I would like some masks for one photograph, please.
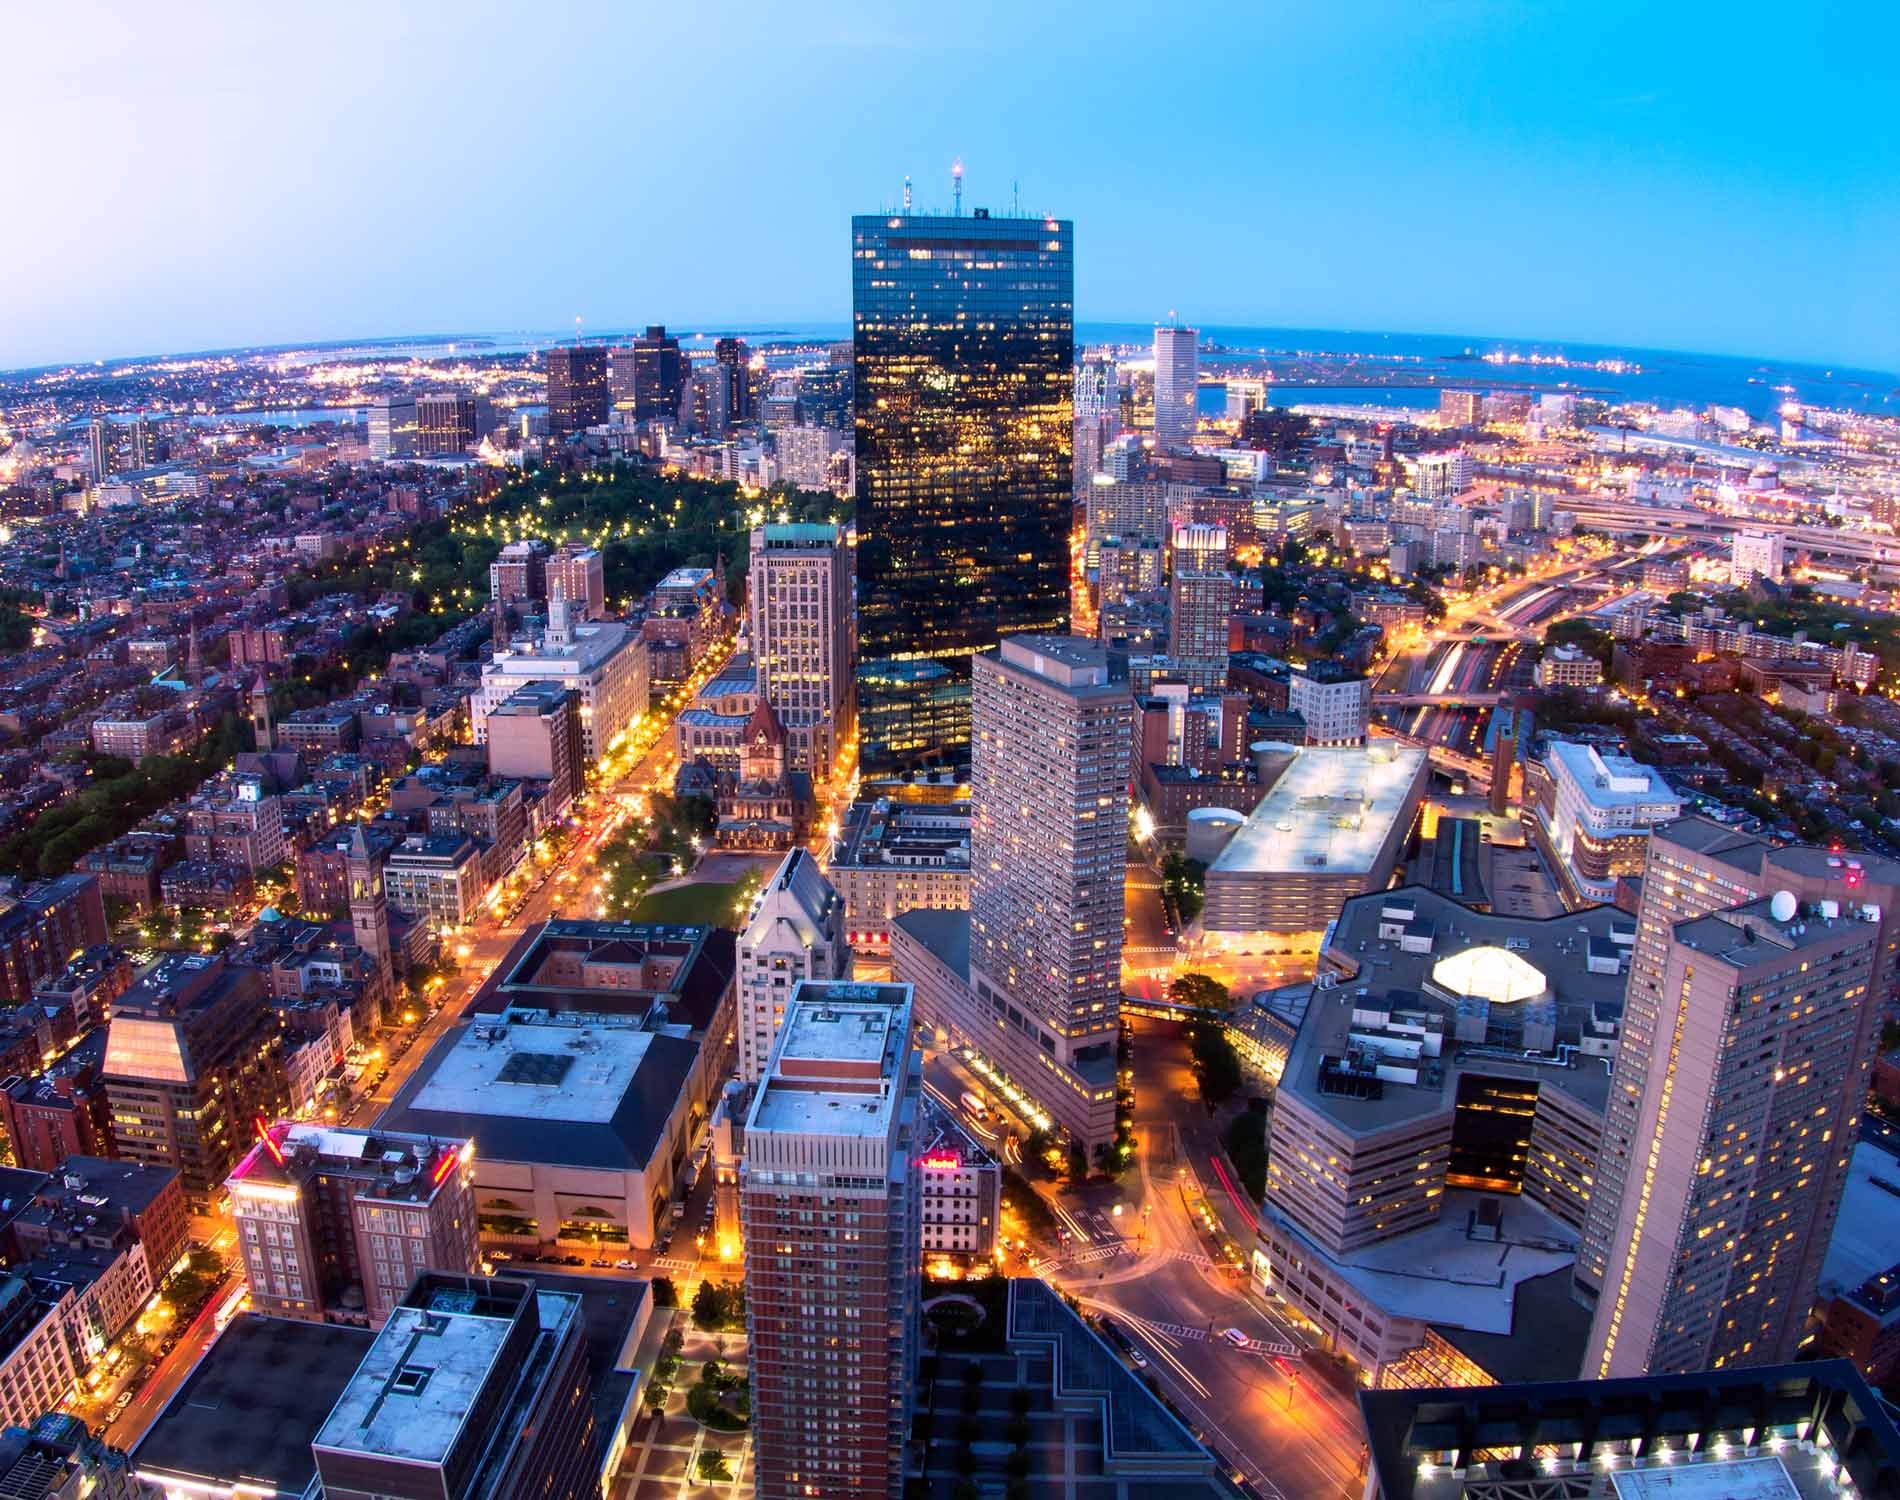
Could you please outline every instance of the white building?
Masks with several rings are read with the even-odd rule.
[[[1461,449],[1441,452],[1423,453],[1405,461],[1415,494],[1426,499],[1447,499],[1471,488],[1471,466],[1469,456]]]
[[[1547,842],[1549,855],[1577,896],[1584,901],[1608,902],[1614,897],[1617,877],[1641,872],[1650,828],[1676,819],[1682,812],[1682,801],[1657,772],[1625,755],[1602,753],[1593,746],[1554,740],[1543,763],[1551,785],[1548,813],[1540,807],[1536,830]]]
[[[590,764],[599,760],[617,736],[631,727],[644,713],[648,698],[648,659],[636,632],[619,622],[572,623],[568,600],[550,601],[548,627],[539,641],[501,651],[483,668],[481,684],[470,707],[475,743],[486,744],[486,717],[528,682],[555,681],[574,691],[579,699],[583,753]]]
[[[1534,682],[1539,688],[1556,687],[1593,686],[1601,683],[1603,675],[1601,661],[1595,656],[1574,645],[1560,644],[1546,648],[1534,670]]]
[[[853,958],[846,934],[845,904],[804,849],[795,849],[788,854],[762,892],[737,945],[738,969],[737,1027],[739,1077],[751,1084],[762,1078],[791,993],[802,979],[849,980]]]
[[[1741,531],[1732,537],[1731,561],[1732,581],[1737,587],[1745,587],[1762,577],[1777,581],[1782,576],[1785,562],[1785,540],[1781,534]]]
[[[1196,402],[1198,393],[1198,329],[1169,326],[1154,329],[1154,432],[1157,448],[1185,448],[1193,439],[1197,424]]]
[[[1363,675],[1345,675],[1308,668],[1294,668],[1289,679],[1288,710],[1300,713],[1305,721],[1305,740],[1308,745],[1336,746],[1364,744],[1370,716],[1371,681]]]

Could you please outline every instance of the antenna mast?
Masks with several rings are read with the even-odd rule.
[[[959,157],[953,163],[952,169],[953,189],[953,215],[960,218],[963,180],[963,165]]]
[[[902,204],[903,204],[903,213],[907,216],[911,215],[913,198],[912,191],[912,182],[910,176],[906,174],[904,181]]]

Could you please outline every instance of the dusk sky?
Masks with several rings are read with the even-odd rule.
[[[1024,206],[1075,220],[1078,320],[1149,320],[1454,333],[1746,353],[1900,371],[1900,137],[1892,125],[1895,7],[1543,3],[1153,4],[643,4],[118,4],[17,0],[7,11],[10,212],[0,239],[0,366],[294,340],[665,322],[683,328],[849,318],[849,215],[894,204],[909,172],[922,204],[947,203],[951,159],[967,164],[966,204],[1006,209],[1016,180]]]

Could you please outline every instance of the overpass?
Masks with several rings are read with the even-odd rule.
[[[1790,547],[1810,554],[1900,568],[1900,538],[1881,537],[1865,532],[1714,514],[1704,511],[1577,497],[1563,507],[1575,513],[1582,525],[1608,525],[1626,531],[1666,532],[1705,536],[1725,536],[1742,530],[1783,535]]]
[[[1496,706],[1506,695],[1499,691],[1472,690],[1463,692],[1425,693],[1391,692],[1374,694],[1372,700],[1373,707],[1411,708],[1416,707],[1479,707]]]

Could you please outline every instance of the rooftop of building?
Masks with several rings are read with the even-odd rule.
[[[571,1012],[644,1016],[663,1004],[667,1021],[701,1033],[711,1025],[731,985],[736,966],[736,934],[731,929],[694,924],[555,919],[524,930],[469,1003],[470,1016],[498,1014],[507,1009],[535,1009],[559,1014]],[[630,968],[650,969],[653,985],[625,984]],[[590,973],[615,980],[610,988],[586,983]]]
[[[1003,666],[1065,689],[1071,694],[1084,697],[1128,695],[1125,670],[1118,676],[1111,653],[1103,643],[1072,636],[1045,634],[1020,634],[1007,637],[998,646],[995,660]]]
[[[1900,1159],[1876,1144],[1861,1141],[1852,1150],[1840,1208],[1824,1262],[1818,1289],[1822,1298],[1851,1293],[1877,1277],[1890,1272],[1900,1258]]]
[[[233,1185],[298,1185],[319,1174],[329,1178],[346,1177],[358,1184],[365,1195],[399,1202],[428,1203],[457,1165],[468,1141],[373,1130],[359,1130],[293,1121],[278,1121],[250,1148],[226,1180]]]
[[[424,1277],[390,1315],[313,1440],[314,1446],[339,1453],[392,1458],[440,1466],[454,1447],[482,1393],[496,1380],[514,1374],[500,1367],[520,1320],[528,1318],[530,1327],[558,1338],[581,1314],[577,1296],[539,1290],[530,1282],[510,1277],[472,1278]]]
[[[178,1179],[179,1174],[172,1167],[78,1154],[66,1157],[34,1191],[34,1204],[19,1216],[21,1223],[53,1225],[66,1217],[142,1216]]]
[[[640,1028],[622,1017],[551,1017],[512,1012],[496,1017],[478,1017],[439,1040],[378,1121],[378,1128],[451,1139],[473,1139],[478,1156],[497,1161],[538,1163],[621,1171],[645,1169],[657,1148],[699,1056],[698,1040]]]
[[[906,866],[968,868],[972,805],[967,801],[939,804],[911,803],[882,798],[853,804],[829,863],[830,867]]]
[[[568,640],[565,645],[550,643],[544,636],[524,645],[510,647],[495,654],[483,669],[484,677],[530,677],[550,672],[593,671],[637,638],[636,632],[628,626],[617,622],[573,622],[568,629]]]
[[[1657,771],[1625,754],[1604,751],[1595,746],[1564,740],[1550,740],[1545,752],[1547,763],[1576,785],[1584,800],[1596,809],[1605,810],[1672,804],[1679,807],[1681,799]]]
[[[133,1472],[163,1487],[169,1479],[223,1491],[238,1483],[265,1496],[302,1497],[317,1475],[310,1443],[375,1339],[366,1329],[239,1314],[202,1356],[131,1453]]]
[[[537,716],[552,711],[569,698],[573,691],[557,681],[534,680],[524,683],[515,689],[508,698],[491,710],[490,714]]]
[[[836,544],[839,538],[838,527],[829,523],[766,523],[755,530],[753,544],[755,548],[762,546],[768,550],[788,550],[827,549]]]
[[[1900,1433],[1850,1361],[1830,1360],[1611,1380],[1507,1384],[1477,1388],[1361,1390],[1372,1488],[1386,1500],[1453,1500],[1564,1485],[1564,1476],[1577,1475],[1575,1492],[1642,1500],[1827,1500],[1848,1491],[1873,1498],[1900,1495]],[[1548,1459],[1524,1456],[1554,1448],[1559,1456]]]
[[[969,972],[970,940],[970,913],[963,909],[916,909],[898,914],[893,923],[959,978],[966,978]]]
[[[1879,929],[1856,908],[1835,903],[1803,903],[1789,896],[1785,907],[1777,907],[1785,892],[1675,924],[1673,931],[1677,943],[1739,969],[1778,961],[1792,954],[1831,946],[1856,936],[1874,942]]]
[[[801,979],[792,990],[764,1077],[756,1091],[746,1127],[748,1135],[809,1133],[877,1137],[888,1135],[906,1083],[901,1074],[909,1043],[906,1031],[911,999],[910,985]]]
[[[842,915],[843,902],[809,852],[802,849],[790,850],[760,892],[745,930],[750,933],[769,907],[772,925],[788,924],[809,949],[826,940],[821,926],[835,915]]]
[[[1454,1107],[1459,1077],[1466,1072],[1530,1080],[1561,1089],[1596,1111],[1603,1108],[1610,1088],[1607,1059],[1577,1053],[1587,1033],[1608,1037],[1621,1014],[1634,918],[1608,905],[1541,919],[1479,913],[1420,885],[1354,897],[1344,904],[1325,951],[1326,961],[1349,976],[1314,992],[1279,1086],[1349,1131],[1363,1134]],[[1338,1064],[1362,1046],[1373,1051],[1394,1022],[1415,1036],[1436,1031],[1442,1049],[1401,1059],[1417,1065],[1417,1082],[1406,1082],[1389,1066],[1384,1077],[1357,1078],[1358,1070]],[[1460,1018],[1484,1026],[1485,1042],[1458,1039]],[[1549,1046],[1531,1047],[1525,1023],[1549,1028]]]
[[[1287,766],[1210,868],[1211,874],[1338,876],[1370,872],[1428,766],[1426,749],[1379,738],[1364,745],[1341,747],[1294,746],[1286,749]]]

